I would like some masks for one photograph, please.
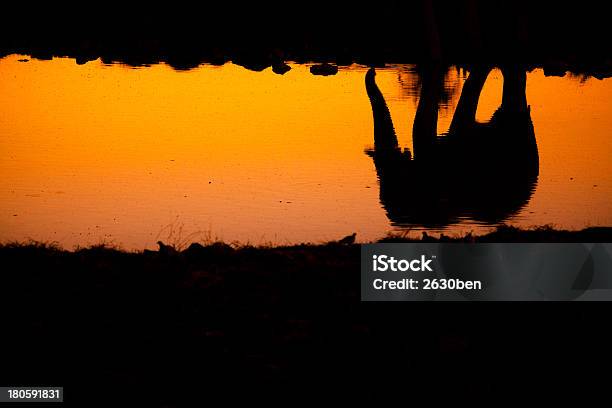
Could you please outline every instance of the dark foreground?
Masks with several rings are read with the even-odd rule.
[[[65,387],[65,400],[75,406],[109,405],[160,406],[208,405],[215,398],[261,400],[291,405],[311,399],[318,404],[334,401],[382,401],[393,398],[437,402],[517,400],[524,403],[526,392],[535,392],[545,400],[560,398],[580,402],[607,388],[607,376],[595,373],[606,372],[612,359],[608,304],[545,303],[519,304],[361,303],[359,291],[359,245],[328,244],[272,248],[233,248],[223,244],[195,245],[180,253],[168,248],[159,252],[129,253],[99,246],[70,252],[41,244],[0,245],[0,257],[3,267],[0,276],[4,316],[0,383],[10,385],[52,385]],[[462,241],[503,242],[611,242],[612,228],[596,228],[574,233],[544,229],[529,231],[504,228],[485,237],[463,237]]]

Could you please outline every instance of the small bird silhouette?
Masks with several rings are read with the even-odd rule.
[[[422,237],[421,241],[426,242],[432,242],[436,240],[434,239],[428,235],[426,231],[423,231],[422,233]]]
[[[356,236],[356,232],[352,234],[347,236],[343,238],[338,241],[339,244],[347,245],[351,245],[355,243]]]
[[[162,241],[158,241],[157,243],[159,247],[159,253],[162,255],[168,255],[176,253],[176,249],[173,247],[169,245],[164,244]]]

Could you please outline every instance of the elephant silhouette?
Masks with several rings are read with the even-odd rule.
[[[384,98],[375,81],[376,70],[372,68],[366,73],[365,84],[372,108],[374,123],[374,148],[365,151],[373,159],[380,185],[380,200],[393,226],[421,226],[427,228],[440,228],[467,219],[480,223],[493,224],[502,222],[515,214],[528,203],[537,182],[539,167],[538,152],[534,129],[526,96],[526,71],[519,66],[500,66],[504,78],[502,103],[487,123],[478,123],[475,118],[480,95],[492,66],[474,66],[464,85],[447,134],[437,136],[437,126],[440,94],[443,89],[444,68],[434,64],[422,74],[419,100],[413,126],[413,152],[400,149],[389,110]]]

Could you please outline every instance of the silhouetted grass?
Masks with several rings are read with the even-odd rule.
[[[591,227],[580,230],[565,230],[557,229],[551,225],[538,226],[526,229],[507,225],[501,225],[491,232],[480,235],[474,235],[470,233],[459,235],[447,235],[443,233],[433,234],[424,232],[418,237],[400,233],[391,233],[375,242],[484,242],[612,242],[612,227]],[[171,249],[171,255],[180,256],[189,256],[200,253],[205,253],[211,256],[234,254],[244,251],[275,251],[302,250],[341,249],[351,247],[334,241],[323,243],[305,243],[289,245],[277,245],[270,243],[255,245],[249,243],[243,244],[239,242],[226,243],[220,240],[207,239],[189,244],[186,237],[179,240],[173,240],[163,245]],[[14,241],[0,244],[0,251],[14,250],[47,253],[67,253],[71,252],[64,249],[56,242],[44,242],[32,240],[21,242]],[[142,254],[152,256],[161,253],[157,250],[131,251],[123,251],[119,245],[106,243],[102,243],[86,247],[78,247],[72,252],[81,254],[106,254],[118,252],[134,255]]]

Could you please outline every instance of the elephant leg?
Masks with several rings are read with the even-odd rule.
[[[503,92],[501,109],[506,112],[513,113],[522,113],[527,111],[528,107],[526,93],[526,72],[523,67],[516,65],[502,67],[502,72],[504,80],[503,85]]]
[[[421,4],[422,6],[422,12],[425,31],[425,37],[427,42],[429,57],[434,61],[440,61],[442,57],[441,43],[438,25],[435,14],[433,0],[422,0]]]
[[[444,70],[440,64],[435,64],[426,69],[421,76],[421,87],[419,100],[413,125],[413,141],[414,155],[417,160],[422,159],[426,160],[434,154],[435,145],[437,134],[437,128],[440,96],[442,91],[444,78]]]
[[[474,125],[476,120],[476,115],[479,99],[486,80],[492,68],[487,66],[473,68],[463,86],[459,100],[450,125],[449,133],[454,134],[460,133],[462,130]]]

